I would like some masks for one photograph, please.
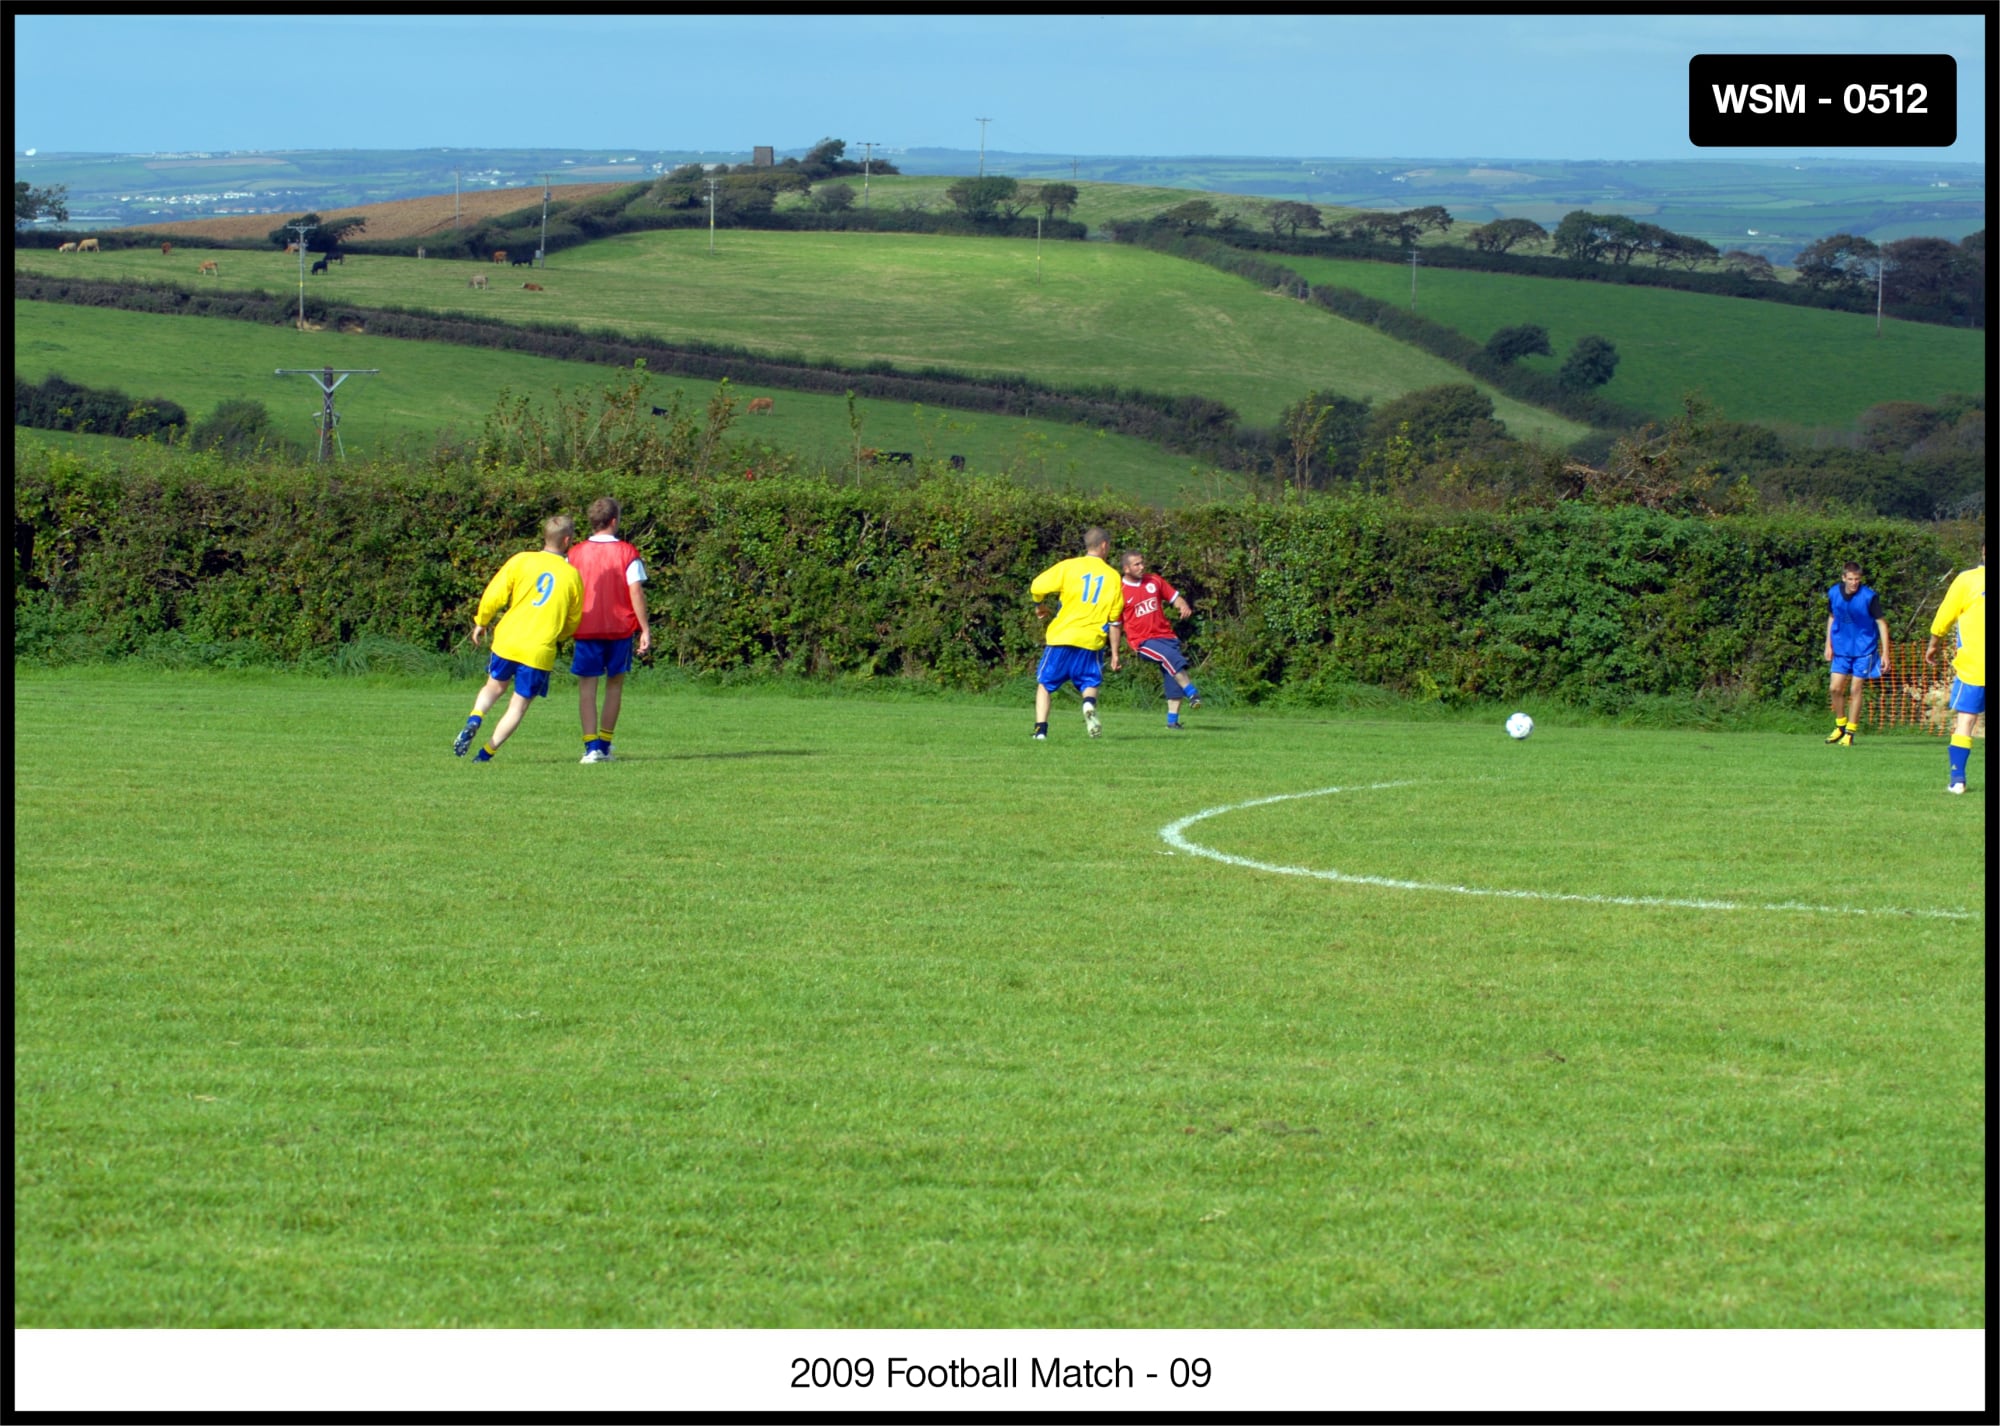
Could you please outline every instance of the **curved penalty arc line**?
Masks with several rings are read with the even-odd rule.
[[[1230,813],[1278,803],[1345,793],[1383,790],[1414,785],[1408,779],[1280,794],[1204,809],[1160,828],[1159,836],[1175,850],[1233,866],[1269,873],[1389,889],[1518,900],[1738,912],[1742,911],[1865,916],[1869,915],[1958,920],[1975,919],[1973,913],[1953,910],[1884,907],[1880,908],[1825,906],[1797,902],[1751,903],[1712,899],[1626,896],[1549,892],[1409,880],[1263,862],[1226,853],[1190,840],[1185,830],[1202,821]]]

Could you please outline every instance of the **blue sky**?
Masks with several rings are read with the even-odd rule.
[[[1986,16],[1852,13],[1825,8],[1764,14],[1184,16],[928,15],[420,16],[106,14],[14,15],[16,150],[129,152],[242,149],[482,147],[738,150],[762,143],[797,149],[829,135],[892,147],[978,148],[983,115],[989,151],[1060,155],[1223,155],[1600,159],[1796,156],[1791,150],[1697,150],[1686,139],[1686,65],[1695,53],[1952,53],[1959,63],[1959,141],[1951,150],[1813,149],[1815,155],[1983,160]]]

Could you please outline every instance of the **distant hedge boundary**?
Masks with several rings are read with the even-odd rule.
[[[1350,288],[1311,282],[1283,265],[1243,252],[1240,246],[1206,234],[1188,234],[1160,224],[1116,224],[1112,240],[1211,266],[1297,298],[1348,320],[1367,325],[1451,363],[1515,399],[1602,430],[1627,431],[1655,420],[1651,414],[1622,406],[1591,393],[1567,390],[1550,374],[1493,359],[1478,342],[1462,332]]]
[[[755,484],[549,472],[450,477],[403,467],[244,470],[192,455],[163,459],[152,473],[121,474],[74,452],[24,450],[14,481],[16,658],[118,655],[163,637],[260,650],[278,660],[324,657],[366,635],[444,652],[464,638],[481,587],[508,554],[529,546],[547,513],[579,512],[608,486],[626,504],[625,529],[647,558],[659,656],[691,670],[904,676],[949,687],[992,687],[1029,669],[1043,634],[1025,595],[1032,576],[1075,551],[1091,523],[1146,553],[1196,604],[1185,640],[1209,684],[1244,700],[1333,705],[1358,685],[1440,700],[1556,701],[1615,713],[1648,698],[1814,707],[1824,696],[1824,590],[1845,559],[1859,560],[1888,600],[1898,639],[1955,565],[1938,530],[1887,521],[1786,516],[1700,520],[1572,504],[1508,514],[1423,512],[1365,495],[1164,510],[942,475],[912,487],[852,488],[805,480]]]
[[[1620,285],[1641,286],[1872,315],[1876,309],[1873,288],[1863,292],[1828,287],[1819,289],[1727,271],[1698,271],[1637,264],[1578,260],[1549,255],[1481,251],[1470,247],[1439,243],[1419,247],[1424,266]],[[1409,249],[1335,235],[1279,236],[1242,227],[1230,231],[1206,230],[1205,236],[1243,251],[1407,264]],[[1954,325],[1929,308],[1893,303],[1884,309],[1887,316],[1935,325]]]
[[[936,367],[904,372],[883,361],[859,365],[768,356],[718,344],[661,342],[556,323],[513,324],[498,318],[352,306],[309,294],[303,306],[307,320],[324,325],[356,323],[369,335],[452,344],[624,368],[642,360],[656,374],[831,394],[900,401],[1088,426],[1147,441],[1233,469],[1255,469],[1273,447],[1270,432],[1239,425],[1238,414],[1225,404],[1199,395],[1172,395],[1119,387],[1059,388],[1021,376],[979,376]],[[295,296],[189,289],[170,283],[132,283],[16,272],[15,301],[43,301],[155,314],[197,316],[291,327],[300,311]]]

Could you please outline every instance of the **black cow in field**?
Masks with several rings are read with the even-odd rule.
[[[315,275],[328,272],[329,262],[327,258],[321,258],[312,265],[310,272]]]
[[[534,258],[533,254],[513,256],[510,260],[510,266],[534,266]]]
[[[892,465],[898,464],[907,465],[913,464],[914,454],[906,451],[890,451],[881,453],[881,462]]]
[[[653,416],[666,416],[671,414],[667,408],[661,408],[657,406],[651,407]]]
[[[966,456],[954,454],[949,456],[949,460],[950,468],[956,471],[961,471],[965,469],[966,463]]]

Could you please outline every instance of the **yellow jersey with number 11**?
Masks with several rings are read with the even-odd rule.
[[[1053,646],[1066,646],[1094,650],[1103,648],[1108,640],[1107,626],[1121,617],[1124,603],[1120,574],[1103,560],[1088,554],[1063,561],[1038,576],[1031,586],[1031,595],[1038,603],[1052,595],[1060,596],[1060,608],[1047,627],[1046,644]]]

